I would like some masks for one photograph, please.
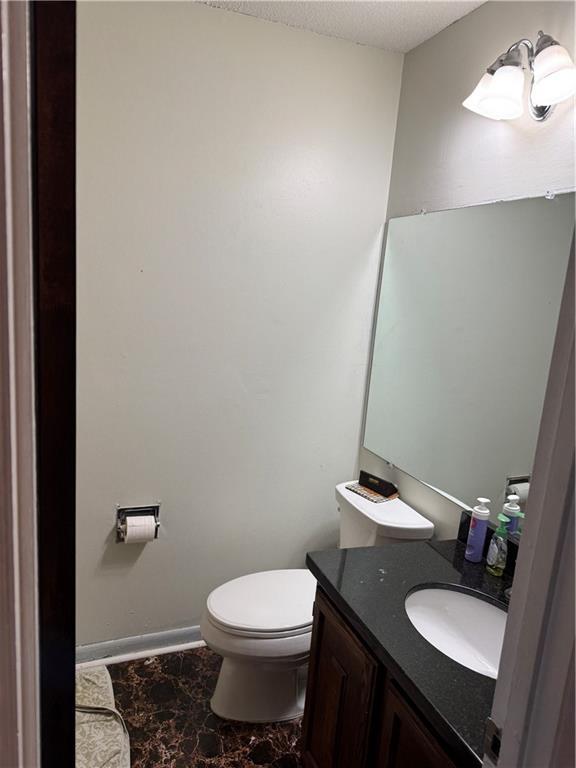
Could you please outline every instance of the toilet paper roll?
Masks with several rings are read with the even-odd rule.
[[[156,524],[154,516],[150,515],[144,515],[142,516],[130,516],[126,518],[125,529],[124,543],[142,543],[154,540],[156,529]]]
[[[523,483],[517,483],[509,486],[508,490],[508,494],[515,494],[519,496],[519,503],[522,508],[525,505],[528,497],[530,486],[530,482],[525,482]]]

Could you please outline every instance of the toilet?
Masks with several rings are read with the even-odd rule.
[[[201,635],[209,647],[224,658],[215,691],[211,700],[211,709],[217,715],[225,719],[254,723],[287,721],[298,717],[303,713],[307,670],[312,628],[312,614],[316,584],[314,577],[306,568],[253,573],[230,581],[214,590],[209,596],[201,623]]]
[[[254,723],[279,722],[294,719],[303,714],[309,653],[310,649],[316,581],[308,569],[289,569],[252,573],[227,582],[210,593],[201,622],[201,634],[208,647],[224,658],[211,702],[211,710],[222,719]],[[399,499],[375,504],[348,490],[345,482],[336,487],[336,497],[341,516],[340,547],[378,546],[390,542],[430,539],[434,531],[434,525]]]

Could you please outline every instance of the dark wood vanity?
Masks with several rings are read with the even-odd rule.
[[[306,768],[458,768],[431,727],[412,704],[400,686],[382,662],[376,659],[339,611],[319,587],[316,595],[310,664],[303,728],[303,763]]]

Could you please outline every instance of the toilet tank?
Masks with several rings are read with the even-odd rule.
[[[352,481],[336,485],[336,499],[340,515],[340,548],[348,548],[366,546],[380,546],[386,543],[395,543],[430,539],[434,533],[434,524],[398,498],[380,503],[371,502],[346,488]]]

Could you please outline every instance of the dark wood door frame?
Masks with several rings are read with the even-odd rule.
[[[76,339],[76,218],[75,195],[76,140],[76,2],[31,2],[33,194],[33,221],[36,306],[35,326],[36,342],[37,448],[39,627],[41,745],[42,767],[74,766],[75,551]]]

